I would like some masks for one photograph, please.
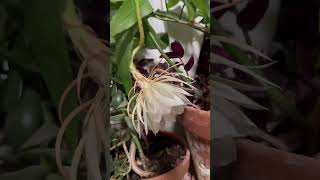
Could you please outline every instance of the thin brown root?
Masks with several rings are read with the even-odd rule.
[[[116,144],[111,147],[110,146],[110,151],[112,151],[118,147],[123,146],[121,145],[127,141],[125,140],[122,141]]]
[[[122,145],[126,155],[128,159],[129,165],[129,167],[126,173],[123,174],[124,177],[126,175],[129,174],[132,169],[132,163],[130,159],[130,153],[129,153],[126,145],[123,141]]]
[[[153,68],[149,76],[149,78],[152,78],[156,72],[160,72],[161,74],[160,73],[159,77],[165,74],[170,74],[170,73],[169,71],[174,68],[178,67],[179,66],[184,64],[182,63],[178,63],[176,64],[171,66],[164,70],[162,69],[156,68],[158,69],[154,68]]]
[[[131,142],[130,149],[130,158],[132,166],[132,170],[141,177],[148,177],[154,174],[153,172],[146,171],[139,168],[136,162],[135,155],[136,157],[136,146],[134,142]]]
[[[94,107],[94,103],[96,102],[93,101],[88,111],[87,112],[85,117],[83,121],[82,127],[84,130],[87,126],[89,122],[93,112]]]
[[[82,78],[84,74],[84,72],[86,68],[88,63],[87,60],[85,60],[82,62],[77,75],[77,88],[76,86],[77,93],[77,97],[80,104],[82,104],[81,95],[81,83],[83,78]]]
[[[70,180],[77,180],[77,175],[78,167],[81,157],[83,153],[85,141],[86,140],[86,136],[85,136],[81,138],[79,143],[75,151],[72,161],[70,172]]]
[[[77,81],[78,80],[73,80],[67,87],[64,91],[60,99],[58,109],[59,119],[61,123],[63,123],[62,110],[64,102],[67,96],[74,86],[76,85]],[[82,79],[87,78],[91,76],[91,74],[84,74],[82,77]]]
[[[67,117],[63,122],[59,130],[56,140],[55,149],[56,161],[59,171],[61,172],[65,179],[69,179],[68,176],[68,175],[64,170],[61,158],[61,145],[64,133],[67,127],[74,118],[75,116],[88,107],[92,104],[93,100],[92,99],[82,104],[73,110]]]
[[[109,148],[107,136],[108,138],[108,136],[105,131],[106,127],[104,121],[104,117],[105,111],[100,107],[102,106],[101,101],[103,99],[104,95],[105,88],[102,88],[98,90],[96,97],[96,101],[94,111],[93,109],[97,128],[98,129],[98,133],[101,139],[104,146],[105,150],[108,150]]]

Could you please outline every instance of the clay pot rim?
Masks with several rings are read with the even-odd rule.
[[[143,177],[142,180],[169,180],[173,179],[170,177],[174,176],[175,177],[174,180],[178,178],[179,178],[180,175],[183,176],[188,172],[190,164],[191,156],[190,150],[189,149],[187,145],[183,140],[183,139],[178,136],[174,133],[162,131],[161,131],[158,133],[171,138],[172,138],[176,141],[183,146],[186,152],[185,157],[181,163],[173,169],[172,169],[169,171],[154,177],[145,179]],[[115,180],[114,178],[110,177],[110,180]],[[186,172],[183,172],[184,171]]]
[[[173,169],[172,169],[169,171],[160,175],[150,178],[144,179],[143,177],[142,180],[172,180],[170,178],[168,179],[167,175],[168,176],[174,176],[170,174],[174,174],[179,174],[175,172],[179,171],[183,171],[184,170],[183,167],[187,166],[187,171],[183,174],[186,174],[188,172],[190,164],[191,154],[189,149],[186,149],[186,154],[184,160],[177,166]],[[117,180],[115,179],[111,177],[110,180]],[[179,177],[175,178],[176,179]],[[179,175],[175,175],[177,176]]]
[[[189,168],[190,162],[191,153],[190,152],[188,148],[186,151],[186,154],[184,159],[178,166],[171,170],[163,174],[159,175],[158,176],[146,179],[142,179],[145,180],[171,180],[171,179],[167,177],[170,176],[174,176],[170,174],[172,174],[179,174],[175,172],[179,171],[183,171],[183,167],[187,166],[187,171],[183,174],[186,174],[187,173]],[[176,175],[176,176],[175,180],[176,179],[178,178],[178,175]],[[182,172],[181,173],[182,175]]]
[[[207,141],[210,141],[210,111],[207,111],[203,110],[188,106],[186,106],[183,114],[182,123],[185,129],[192,134],[201,138]],[[202,116],[202,121],[195,121],[195,119],[189,117],[191,113],[196,113],[200,116]]]
[[[169,171],[154,177],[145,179],[143,178],[141,179],[146,180],[172,180],[170,179],[174,176],[176,180],[180,175],[183,176],[187,173],[189,168],[191,156],[190,150],[189,150],[187,145],[183,140],[183,139],[176,135],[178,134],[169,132],[163,131],[159,132],[159,133],[167,137],[169,137],[173,139],[177,142],[183,146],[186,152],[185,156],[182,162],[177,166]],[[186,172],[183,172],[184,171]]]

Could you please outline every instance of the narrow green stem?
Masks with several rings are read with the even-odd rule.
[[[141,11],[140,6],[140,0],[135,0],[136,13],[138,26],[139,34],[140,37],[138,46],[133,50],[130,66],[130,68],[132,71],[136,71],[136,68],[133,61],[135,56],[140,49],[144,46],[145,37],[144,32],[142,21]]]
[[[138,150],[139,154],[143,154],[142,156],[146,156],[144,155],[143,150],[141,144],[137,136],[132,132],[130,132],[130,136],[131,135],[134,142],[135,143]]]
[[[165,59],[170,66],[174,66],[175,65],[174,63],[167,55],[163,50],[159,44],[156,40],[153,34],[151,33],[150,32],[150,36],[154,44],[157,48],[161,54]],[[176,67],[174,67],[175,71],[178,72],[182,72]]]
[[[147,158],[144,153],[140,142],[138,138],[134,133],[130,131],[130,134],[134,143],[135,143],[137,149],[142,162],[143,162],[144,169],[148,169],[146,167]]]
[[[210,29],[207,27],[201,24],[193,22],[194,21],[189,21],[183,20],[178,17],[176,17],[177,15],[165,13],[160,11],[157,11],[153,13],[154,17],[161,20],[165,21],[178,23],[186,25],[198,30],[206,34],[210,34]]]
[[[157,48],[161,54],[165,59],[170,66],[173,66],[174,66],[174,68],[176,72],[181,73],[181,72],[177,66],[175,66],[173,65],[176,65],[173,62],[167,55],[163,50],[159,44],[156,40],[153,33],[150,33],[150,36],[154,44]],[[186,77],[182,76],[179,76],[183,79],[182,80],[187,82],[189,81]]]
[[[165,0],[165,4],[167,13],[169,13],[168,4],[168,0]]]
[[[185,3],[184,3],[180,12],[179,16],[179,20],[181,20],[183,11],[186,5]]]

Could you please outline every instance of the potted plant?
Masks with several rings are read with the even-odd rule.
[[[182,60],[184,53],[184,49],[187,44],[179,43],[179,39],[168,41],[168,34],[156,34],[157,25],[153,24],[147,18],[155,18],[159,20],[173,22],[183,24],[194,28],[198,31],[207,31],[208,17],[204,18],[202,23],[192,22],[193,16],[182,15],[183,9],[179,11],[180,15],[169,9],[159,9],[155,10],[147,0],[135,0],[136,1],[113,2],[114,7],[111,21],[111,44],[114,49],[113,61],[112,94],[111,102],[112,148],[111,154],[112,158],[112,178],[119,179],[126,177],[132,178],[155,179],[181,179],[187,173],[190,161],[190,153],[186,145],[174,135],[168,135],[165,131],[167,124],[171,121],[175,121],[176,115],[183,113],[185,105],[192,104],[188,97],[192,97],[196,90],[192,83],[192,79],[185,71],[186,60]],[[180,2],[168,2],[165,7],[173,7]],[[172,156],[176,164],[170,167],[171,163],[166,157]],[[190,10],[199,12],[198,4],[194,4]],[[172,142],[175,146],[166,145],[166,141]],[[201,9],[202,16],[205,10],[207,14],[209,9]],[[160,161],[162,165],[166,164],[170,166],[162,167],[158,165]],[[156,159],[168,160],[167,163]],[[208,7],[208,4],[199,4],[202,6]],[[156,148],[156,144],[163,147],[164,148]],[[169,38],[174,38],[176,37],[169,34]],[[176,153],[171,152],[174,148]],[[123,21],[127,23],[118,23]]]
[[[210,112],[208,111],[201,110],[191,107],[186,107],[184,112],[183,117],[182,123],[186,130],[186,136],[190,147],[194,162],[196,171],[197,173],[198,179],[210,179],[210,152],[211,154],[210,147]]]

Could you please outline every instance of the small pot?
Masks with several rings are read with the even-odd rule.
[[[174,133],[166,132],[159,132],[158,135],[164,136],[170,138],[175,141],[184,146],[186,153],[184,160],[176,167],[173,169],[163,174],[159,175],[155,177],[144,179],[142,180],[181,180],[188,172],[190,164],[190,156],[191,158],[190,152],[187,146],[182,139],[175,134]],[[115,179],[111,177],[110,180],[115,180]]]
[[[173,133],[164,132],[160,132],[161,136],[165,136],[170,138],[177,142],[178,142],[183,145],[184,145],[186,152],[185,158],[184,159],[178,166],[171,170],[161,175],[154,177],[142,180],[181,180],[187,173],[189,169],[190,163],[190,152],[188,148],[183,141],[183,140]]]
[[[186,131],[187,140],[189,145],[198,179],[199,180],[210,180],[210,112],[197,109],[190,107],[186,107],[183,116],[182,123]]]

